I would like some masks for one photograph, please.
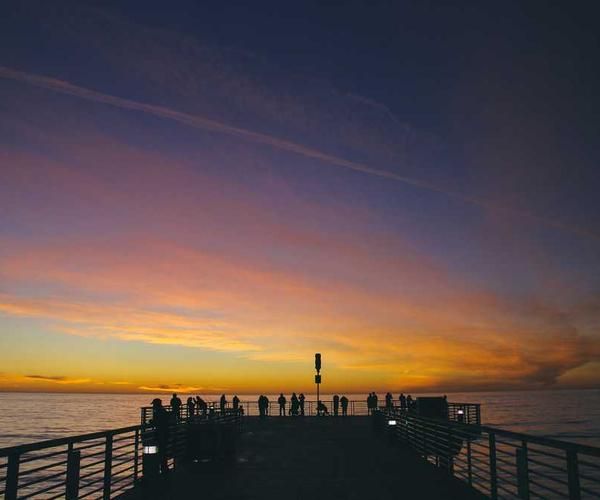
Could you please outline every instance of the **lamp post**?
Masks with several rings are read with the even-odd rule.
[[[316,373],[315,378],[315,382],[317,386],[317,415],[319,414],[320,400],[320,389],[321,377],[320,373],[321,367],[321,354],[316,352],[315,357],[315,367]]]

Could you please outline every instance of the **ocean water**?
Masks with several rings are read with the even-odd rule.
[[[153,397],[161,397],[166,404],[171,395],[81,394],[16,393],[0,393],[0,447],[139,424],[140,418],[140,406],[149,405]],[[481,393],[448,393],[448,400],[453,402],[478,403],[482,404],[482,420],[484,424],[510,430],[600,446],[600,390],[567,390]],[[365,401],[366,394],[345,394],[351,400]],[[242,401],[256,401],[257,395],[238,395]],[[203,395],[204,400],[217,402],[219,396]],[[306,394],[307,400],[316,400],[315,395]],[[322,394],[322,400],[331,399],[331,395]],[[180,395],[184,402],[188,395]],[[277,396],[269,395],[272,402]],[[384,394],[380,392],[379,397],[383,400]]]

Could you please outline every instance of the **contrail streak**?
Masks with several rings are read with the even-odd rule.
[[[474,197],[469,196],[417,179],[403,176],[362,163],[338,157],[291,141],[233,126],[211,119],[178,111],[162,106],[149,104],[102,93],[61,80],[11,69],[0,65],[0,77],[92,101],[106,104],[123,109],[137,111],[168,119],[191,127],[225,134],[318,160],[351,170],[399,182],[430,191],[440,193],[463,202],[533,220],[547,226],[600,240],[600,235],[583,229],[577,228],[524,211],[507,207]]]

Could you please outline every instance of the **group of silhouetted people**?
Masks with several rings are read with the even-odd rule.
[[[393,396],[389,391],[385,396],[385,410],[391,410],[398,408],[402,411],[406,411],[412,409],[414,406],[414,400],[410,394],[406,396],[402,392],[398,399],[398,406],[394,405],[394,401]],[[368,413],[371,414],[374,410],[378,409],[378,397],[375,392],[371,392],[367,397],[367,403]]]
[[[305,416],[305,397],[302,392],[297,396],[295,392],[291,395],[289,405],[287,399],[282,392],[277,399],[279,410],[279,416]],[[322,400],[317,401],[316,414],[320,416],[327,415],[340,416],[346,416],[348,413],[349,399],[345,396],[336,395],[333,396],[331,413]],[[193,397],[189,396],[186,403],[187,411],[187,417],[211,415],[215,413],[215,404],[208,403],[199,396]],[[388,392],[385,396],[385,409],[389,410],[396,409],[406,411],[414,408],[414,401],[411,395],[400,394],[396,405],[392,394]],[[182,421],[182,400],[174,393],[170,401],[171,413],[175,422]],[[258,408],[260,417],[267,417],[270,413],[270,402],[268,396],[260,395],[258,399]],[[371,392],[367,397],[367,407],[369,415],[379,408],[379,400],[376,392]],[[222,415],[228,411],[229,405],[225,394],[220,397],[218,407]],[[243,413],[243,408],[237,395],[233,395],[231,406],[232,411]]]
[[[341,406],[341,412],[342,416],[347,416],[349,400],[346,396],[339,397],[337,394],[332,397],[333,407],[333,416],[338,416],[340,408]]]
[[[288,410],[288,414],[292,416],[305,416],[305,397],[302,392],[298,397],[294,391],[290,399],[290,406]],[[287,402],[285,396],[281,393],[277,401],[279,405],[279,416],[286,416],[286,404]]]
[[[176,393],[173,393],[170,402],[170,411],[164,406],[160,398],[155,398],[152,402],[152,418],[150,423],[154,429],[154,434],[159,456],[161,472],[168,471],[166,450],[169,437],[169,431],[171,424],[176,424],[182,421],[182,411],[183,403]],[[187,419],[191,419],[198,416],[203,417],[209,417],[215,414],[214,403],[208,403],[199,396],[193,397],[191,396],[186,399]],[[233,411],[243,414],[243,408],[240,404],[240,400],[236,394],[232,400],[232,407]],[[220,397],[219,404],[220,413],[225,414],[228,406],[228,402],[224,394]]]
[[[187,417],[201,416],[206,417],[211,414],[214,414],[215,410],[213,403],[207,403],[204,399],[199,396],[193,397],[191,396],[186,399]],[[180,422],[182,419],[182,402],[176,393],[173,393],[170,403],[172,417],[176,422]],[[237,395],[234,395],[231,407],[233,411],[243,413],[243,409],[240,404],[240,400]],[[219,403],[219,407],[221,414],[225,414],[228,407],[228,402],[224,393],[220,398]]]
[[[279,410],[278,416],[305,416],[305,396],[302,392],[297,396],[295,392],[291,394],[289,407],[288,401],[284,394],[280,393],[277,402]],[[345,396],[338,396],[337,394],[333,396],[333,416],[340,416],[340,409],[342,417],[348,414],[349,399]],[[264,417],[269,416],[270,406],[270,402],[267,396],[261,394],[258,399],[259,416]],[[329,408],[319,399],[316,406],[316,415],[321,416],[330,415]]]

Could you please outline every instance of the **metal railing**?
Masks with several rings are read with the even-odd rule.
[[[391,438],[406,443],[427,460],[467,483],[492,499],[509,498],[566,498],[571,499],[600,498],[600,448],[508,431],[487,426],[463,424],[453,421],[420,417],[413,414],[392,411],[380,413],[379,418],[386,427]]]
[[[143,447],[154,442],[154,429],[149,425],[138,425],[116,429],[4,448],[0,448],[0,497],[9,500],[34,498],[57,499],[109,499],[118,496],[138,483],[143,478]],[[174,468],[178,462],[186,458],[188,438],[191,423],[239,423],[239,414],[230,411],[225,415],[215,415],[209,420],[193,419],[171,423],[166,453],[169,468]]]
[[[141,459],[141,426],[132,426],[107,431],[45,441],[0,449],[0,493],[7,500],[34,498],[56,499],[61,498],[109,498],[131,487],[139,478]]]
[[[448,419],[454,421],[470,424],[481,424],[481,413],[480,404],[453,402],[448,402]],[[349,400],[346,412],[347,416],[365,416],[370,415],[372,411],[364,400]],[[259,416],[258,402],[251,400],[240,401],[239,405],[245,416]],[[205,416],[211,413],[220,415],[220,406],[218,401],[208,401],[206,413],[201,411],[194,407],[194,416]],[[317,400],[305,400],[303,416],[317,416]],[[269,401],[268,416],[280,416],[280,405],[275,401]],[[151,419],[152,406],[141,407],[141,423],[146,423]],[[333,400],[321,400],[326,407],[329,415],[336,415]],[[185,420],[190,416],[187,405],[183,404],[180,409],[181,419]],[[283,410],[284,416],[291,416],[291,404],[289,398]],[[344,413],[340,403],[337,413],[341,417]],[[229,401],[225,406],[226,411],[232,409],[232,405]],[[392,410],[400,412],[399,406],[392,406]],[[171,406],[164,406],[168,411],[172,411]],[[416,411],[414,407],[405,411],[411,412]],[[383,410],[387,408],[383,406],[378,407]],[[302,414],[299,409],[298,415]]]

